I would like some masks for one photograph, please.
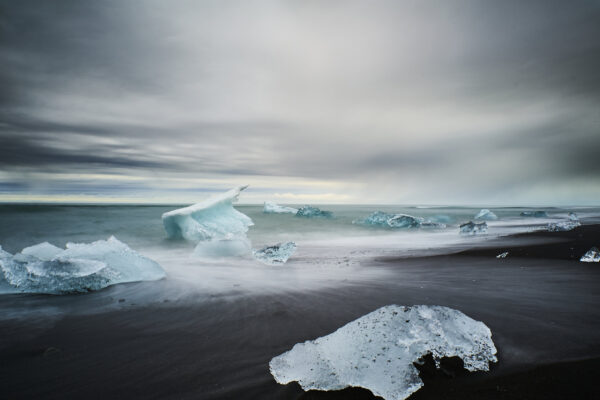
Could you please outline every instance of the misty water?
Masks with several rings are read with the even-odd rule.
[[[34,373],[42,384],[31,388],[18,380],[10,382],[10,388],[43,397],[56,390],[75,389],[66,382],[56,381],[57,373],[77,375],[77,390],[98,385],[87,358],[94,357],[94,369],[100,369],[115,391],[123,390],[141,374],[153,376],[153,384],[140,391],[163,398],[221,398],[242,397],[297,398],[301,392],[297,386],[278,386],[268,373],[268,361],[297,343],[331,333],[344,324],[386,304],[434,304],[455,308],[490,326],[499,350],[500,370],[530,363],[578,357],[597,349],[598,335],[589,328],[589,320],[600,321],[596,308],[598,280],[592,266],[575,267],[556,260],[528,260],[465,258],[448,259],[432,257],[497,243],[526,245],[553,241],[547,237],[514,237],[515,233],[543,231],[548,223],[564,220],[572,210],[583,219],[600,216],[600,209],[586,208],[492,208],[499,220],[488,221],[488,233],[472,236],[460,235],[458,225],[472,219],[482,208],[365,206],[319,206],[334,213],[334,218],[301,218],[290,215],[263,214],[261,206],[235,206],[255,222],[248,234],[254,248],[292,240],[299,248],[285,265],[267,266],[251,258],[201,258],[193,256],[194,243],[166,239],[160,215],[178,206],[101,206],[1,205],[0,210],[0,246],[13,254],[25,247],[46,241],[63,248],[66,242],[90,242],[114,235],[139,253],[158,262],[168,274],[164,280],[116,285],[90,294],[57,296],[21,294],[0,294],[0,327],[5,333],[0,340],[0,350],[13,369],[27,369],[33,355],[23,356],[29,340],[60,349],[70,356],[57,361],[59,367],[44,364]],[[352,224],[377,210],[446,221],[446,228],[391,230]],[[549,216],[541,218],[521,217],[521,211],[544,210]],[[167,388],[183,385],[190,396],[180,396]]]

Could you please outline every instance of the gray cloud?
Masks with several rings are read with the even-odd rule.
[[[0,166],[10,175],[3,184],[4,191],[17,190],[27,172],[50,171],[59,173],[80,172],[162,177],[227,176],[246,181],[255,176],[291,177],[358,184],[366,194],[381,190],[380,201],[424,201],[443,192],[438,201],[494,200],[512,192],[511,200],[552,202],[556,185],[569,185],[570,194],[559,201],[588,202],[600,193],[600,128],[600,3],[596,1],[444,1],[312,2],[278,1],[240,2],[150,1],[135,2],[105,1],[0,1]],[[97,192],[118,192],[120,185],[97,184]],[[536,193],[523,193],[523,189],[535,185]],[[593,188],[578,189],[583,179]]]

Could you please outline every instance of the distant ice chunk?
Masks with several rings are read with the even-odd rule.
[[[108,240],[101,240],[87,244],[68,243],[65,250],[59,248],[48,243],[44,243],[26,248],[20,253],[13,256],[3,250],[0,256],[0,269],[6,281],[15,292],[59,294],[85,292],[101,289],[114,284],[138,281],[162,279],[166,274],[159,264],[139,254],[117,239],[112,235]]]
[[[164,213],[161,218],[165,229],[169,238],[183,238],[192,241],[197,241],[217,239],[224,239],[227,235],[244,236],[253,223],[250,218],[233,207],[233,203],[247,186],[240,186],[222,194],[214,196],[202,202],[183,208]]]
[[[261,249],[253,251],[253,254],[256,259],[266,264],[271,265],[280,265],[286,263],[289,258],[295,252],[297,247],[294,242],[287,242],[285,243],[279,243],[275,245],[271,246],[267,246]]]
[[[446,228],[445,224],[434,222],[420,217],[416,217],[405,214],[391,214],[380,211],[374,212],[364,219],[352,221],[356,224],[398,229],[405,228],[418,228],[422,227],[437,228]]]
[[[462,224],[458,227],[460,228],[460,233],[463,234],[473,235],[487,232],[488,227],[486,222],[476,223],[470,221],[467,223]]]
[[[581,225],[578,217],[576,213],[570,212],[567,220],[552,223],[548,223],[547,230],[553,232],[568,231],[572,230]]]
[[[496,220],[499,218],[493,212],[488,209],[483,209],[473,218],[483,220]]]
[[[297,211],[296,216],[301,217],[320,217],[329,218],[333,217],[333,213],[330,211],[324,211],[319,209],[319,208],[308,205],[304,205],[306,206],[302,207]]]
[[[507,257],[509,253],[508,251],[506,252],[504,252],[497,255],[496,258],[501,259],[502,257],[502,259]]]
[[[273,202],[265,201],[264,204],[263,212],[265,213],[286,214],[296,214],[298,211],[298,209],[290,207],[285,206],[281,206]]]
[[[412,364],[427,354],[432,354],[438,368],[441,358],[458,356],[463,360],[465,368],[470,371],[489,370],[489,362],[497,362],[496,350],[490,329],[483,323],[472,319],[459,311],[445,307],[420,305],[409,307],[390,305],[381,308],[345,325],[333,333],[315,340],[297,344],[291,350],[272,359],[269,364],[271,373],[279,384],[285,384],[296,380],[304,390],[340,390],[347,387],[361,387],[369,390],[375,395],[390,400],[398,400],[406,398],[423,386],[418,369]]]
[[[528,217],[541,218],[547,218],[548,216],[547,212],[545,211],[537,210],[539,211],[525,211],[520,213],[520,216]]]
[[[580,260],[582,262],[600,262],[600,252],[597,247],[593,247],[583,255]]]

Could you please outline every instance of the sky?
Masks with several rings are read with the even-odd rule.
[[[600,205],[600,1],[447,1],[223,1],[65,1],[0,1],[0,202],[124,202],[191,203],[238,185],[251,184],[240,202],[331,203],[493,205]]]

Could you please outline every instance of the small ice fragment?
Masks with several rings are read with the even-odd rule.
[[[576,213],[574,212],[569,212],[568,217],[569,220],[575,222],[579,222],[579,219]]]
[[[269,265],[279,265],[284,264],[295,251],[297,247],[294,242],[287,242],[285,243],[279,243],[272,246],[268,246],[258,250],[254,250],[253,253],[254,256],[257,260]]]
[[[296,214],[298,211],[298,209],[290,207],[285,206],[281,206],[273,202],[265,201],[264,204],[263,212],[269,214],[267,213],[284,214]]]
[[[390,305],[381,308],[345,325],[327,336],[297,344],[290,350],[272,359],[269,364],[270,372],[278,383],[285,384],[296,380],[304,390],[340,390],[347,387],[362,387],[387,400],[400,400],[406,398],[423,386],[418,370],[413,364],[427,354],[432,354],[438,368],[443,357],[460,357],[468,371],[489,370],[489,363],[497,361],[495,347],[490,329],[482,322],[474,320],[461,312],[447,307],[420,305],[409,307]]]
[[[600,252],[597,247],[593,247],[583,255],[580,260],[582,262],[600,262]]]
[[[297,211],[296,216],[301,217],[320,217],[329,218],[333,217],[333,213],[329,211],[324,211],[319,209],[319,208],[307,205],[303,207],[302,207]]]
[[[520,216],[529,217],[540,218],[544,218],[548,217],[548,215],[546,211],[543,211],[539,210],[537,211],[525,211],[520,213]]]
[[[493,213],[493,212],[488,209],[483,209],[473,218],[477,219],[490,220],[495,220],[499,218]]]
[[[507,251],[508,252],[504,252],[497,255],[496,258],[500,259],[501,258],[506,258],[508,256],[509,252]]]
[[[475,235],[475,234],[488,232],[487,231],[488,226],[486,222],[476,223],[469,221],[468,223],[462,224],[459,226],[461,235],[462,234]]]

